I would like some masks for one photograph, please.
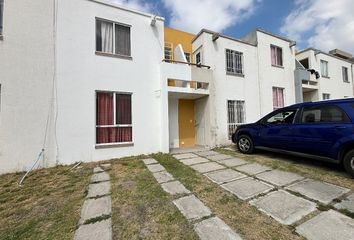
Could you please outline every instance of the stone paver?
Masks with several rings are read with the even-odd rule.
[[[300,225],[296,228],[296,232],[303,236],[309,240],[354,240],[354,219],[348,217],[333,210],[326,211],[328,212],[323,212],[317,216],[304,223]]]
[[[173,155],[173,157],[179,160],[184,159],[193,158],[198,157],[196,154],[192,153],[182,153],[184,154],[179,154]]]
[[[172,181],[174,180],[173,176],[169,173],[165,171],[163,171],[159,172],[153,173],[153,175],[157,181],[159,183],[163,183],[167,182]]]
[[[274,187],[268,184],[252,178],[248,177],[221,185],[223,188],[229,191],[235,195],[239,198],[243,200],[246,200],[260,194],[268,192],[274,188]]]
[[[210,209],[203,204],[200,200],[193,195],[189,196],[183,197],[173,201],[173,202],[185,217],[189,220],[195,220],[200,219],[204,217],[212,215]]]
[[[103,169],[107,169],[111,168],[111,163],[105,163],[101,164],[101,167],[105,168]]]
[[[241,237],[238,235],[227,225],[219,218],[218,217],[214,217],[205,220],[199,223],[195,224],[195,230],[201,240],[241,240]]]
[[[154,159],[150,158],[148,159],[144,159],[143,161],[145,165],[155,164],[159,163]]]
[[[164,167],[162,165],[158,164],[149,164],[151,165],[146,165],[150,172],[151,171],[153,173],[161,171],[166,171]]]
[[[233,156],[222,154],[216,154],[218,155],[213,155],[207,156],[205,157],[213,161],[218,161],[227,159],[231,159],[232,157]]]
[[[303,179],[303,177],[299,175],[293,173],[277,170],[272,170],[272,171],[261,173],[255,176],[258,178],[264,181],[266,181],[277,186],[284,186],[299,180]]]
[[[339,203],[335,204],[335,207],[338,209],[346,209],[351,212],[354,213],[354,193],[350,195],[345,199],[343,200]]]
[[[269,193],[265,196],[250,201],[250,204],[255,206],[261,211],[272,217],[279,222],[283,224],[288,225],[292,224],[299,220],[303,217],[316,210],[316,204],[300,197],[295,196],[283,190],[278,191]]]
[[[92,175],[91,179],[91,183],[100,182],[107,181],[111,180],[110,179],[109,173],[108,175],[106,172],[102,172],[100,173],[96,173]]]
[[[249,163],[246,161],[241,159],[235,158],[229,158],[231,159],[221,160],[217,162],[221,164],[222,164],[228,167],[233,167],[243,165]]]
[[[220,153],[213,151],[200,151],[202,152],[197,152],[195,153],[199,155],[200,156],[204,157],[208,156],[217,155]]]
[[[322,182],[309,179],[293,184],[286,188],[292,191],[297,192],[307,197],[318,201],[324,204],[328,204],[335,199],[350,191],[349,189],[344,188],[330,184]]]
[[[94,173],[97,173],[105,171],[100,167],[95,167],[93,170]]]
[[[201,173],[204,173],[213,171],[218,170],[226,168],[225,167],[219,164],[213,162],[209,162],[207,163],[203,163],[195,165],[193,165],[190,167],[197,171]]]
[[[86,221],[90,219],[98,217],[104,215],[111,215],[112,212],[111,207],[111,197],[109,196],[105,196],[105,197],[94,199],[86,199],[81,210],[81,217],[79,223],[79,224],[83,224]]]
[[[92,240],[96,239],[105,240],[111,240],[112,238],[112,227],[111,218],[109,218],[109,219],[98,222],[96,222],[92,224],[85,225],[81,225],[77,230],[74,237],[74,240]]]
[[[250,175],[253,175],[261,173],[267,171],[272,170],[271,168],[255,163],[251,163],[253,164],[249,164],[237,167],[236,170],[241,171]]]
[[[111,193],[111,186],[109,181],[105,181],[107,182],[102,182],[95,184],[90,184],[89,187],[87,198],[91,198],[101,196],[103,196]]]
[[[188,165],[188,166],[196,164],[201,163],[209,162],[210,161],[205,158],[199,157],[195,157],[197,158],[193,158],[180,160],[183,164]]]
[[[247,176],[243,174],[238,172],[231,169],[225,169],[217,171],[216,171],[204,174],[206,176],[214,182],[218,184],[220,184],[232,181],[246,177]]]
[[[172,181],[174,182],[170,182],[162,183],[161,185],[164,190],[165,191],[170,194],[172,195],[183,194],[189,194],[190,192],[189,190],[185,188],[183,184],[182,184],[178,181]]]

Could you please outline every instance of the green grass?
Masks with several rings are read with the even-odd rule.
[[[190,190],[218,216],[236,232],[241,235],[244,239],[265,240],[282,239],[286,240],[290,239],[295,240],[304,238],[297,235],[292,227],[282,225],[271,218],[262,213],[254,207],[248,204],[247,202],[240,200],[216,184],[210,181],[204,176],[196,172],[189,167],[184,165],[175,159],[171,155],[165,154],[156,154],[152,156],[161,163],[166,169],[170,173]]]
[[[59,166],[54,168],[43,169],[35,171],[27,177],[22,187],[18,186],[18,182],[24,173],[0,175],[0,239],[4,240],[17,239],[32,239],[36,240],[43,239],[73,239],[74,234],[80,215],[80,211],[85,195],[85,191],[88,185],[92,170],[87,164],[83,168],[69,171],[70,167]]]
[[[151,239],[155,240],[174,239],[198,239],[193,230],[193,228],[175,206],[172,202],[172,197],[163,191],[161,187],[156,181],[151,173],[146,168],[140,158],[129,158],[110,161],[112,162],[112,168],[110,172],[112,181],[112,209],[113,213],[112,218],[114,239]]]

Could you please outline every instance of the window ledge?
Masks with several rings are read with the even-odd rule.
[[[114,148],[123,147],[130,147],[134,146],[134,144],[132,141],[131,143],[127,142],[128,143],[114,143],[100,144],[96,144],[95,147],[97,149]]]
[[[107,53],[96,51],[95,54],[101,56],[111,57],[125,59],[129,60],[133,60],[134,59],[130,56],[123,55],[117,54]]]
[[[345,83],[350,83],[350,81],[342,81]]]
[[[226,75],[235,76],[241,77],[245,77],[245,75],[243,74],[238,73],[226,72]]]
[[[323,78],[330,79],[330,77],[328,76],[320,76]]]
[[[274,67],[284,69],[284,66],[278,65],[271,64],[273,65],[270,66]]]

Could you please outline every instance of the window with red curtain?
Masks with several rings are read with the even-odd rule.
[[[131,99],[131,94],[125,94],[110,92],[96,92],[96,144],[117,143],[121,143],[132,142],[132,134]]]
[[[284,107],[284,101],[283,88],[273,87],[273,110],[274,110]]]
[[[271,46],[271,64],[275,66],[283,66],[282,49],[282,48],[272,45]]]

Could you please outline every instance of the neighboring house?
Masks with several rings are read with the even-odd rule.
[[[212,147],[230,143],[230,137],[237,125],[255,121],[275,109],[295,103],[302,95],[303,84],[297,72],[308,73],[298,61],[295,70],[295,42],[258,29],[242,39],[238,39],[203,29],[196,35],[164,27],[164,18],[125,8],[103,0],[0,0],[0,173],[26,170],[44,148],[44,156],[39,165],[45,167],[82,161],[86,162],[159,152],[168,152],[172,148],[200,146]],[[348,68],[348,82],[352,88],[352,65],[342,65]],[[328,61],[328,75],[332,80],[332,62],[323,56],[323,60]],[[352,97],[352,89],[347,87],[342,93]],[[343,67],[343,81],[346,72]]]
[[[297,102],[308,101],[313,101],[353,97],[353,66],[352,55],[337,49],[333,50],[328,53],[313,48],[309,48],[296,53],[297,65],[297,70],[295,76],[297,81],[299,82],[297,90],[298,95]],[[313,70],[312,73],[306,70]],[[317,79],[316,76],[316,71],[317,73]]]

